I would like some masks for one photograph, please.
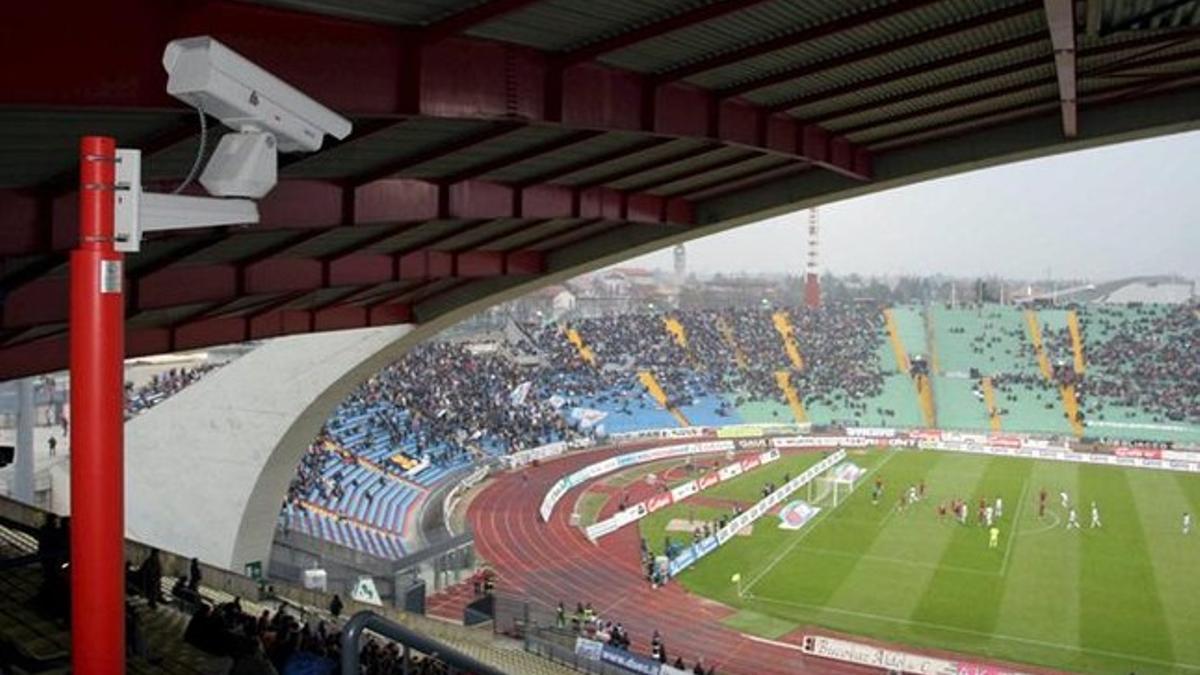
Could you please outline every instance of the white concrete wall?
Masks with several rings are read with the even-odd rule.
[[[277,517],[290,480],[302,454],[338,403],[356,386],[399,356],[416,338],[404,339],[413,326],[403,325],[273,339],[204,378],[126,424],[126,525],[127,537],[239,572],[247,562],[261,561],[266,568]]]

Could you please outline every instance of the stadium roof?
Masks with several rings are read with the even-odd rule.
[[[820,0],[394,0],[298,0],[49,2],[11,4],[0,33],[0,205],[0,378],[61,368],[66,364],[66,255],[75,243],[76,140],[83,134],[112,134],[122,146],[143,148],[151,184],[172,187],[189,168],[199,140],[195,114],[165,94],[161,50],[172,37],[211,34],[354,121],[354,135],[313,155],[283,158],[280,185],[262,202],[263,222],[254,228],[166,235],[151,241],[128,263],[127,352],[136,355],[301,332],[450,318],[514,292],[656,248],[795,208],[1013,159],[1197,127],[1200,102],[1200,0]]]

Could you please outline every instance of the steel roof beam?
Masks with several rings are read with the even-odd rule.
[[[611,151],[598,156],[582,159],[557,168],[548,170],[519,182],[519,187],[529,187],[536,184],[546,184],[576,173],[650,150],[677,140],[672,138],[664,137],[649,137],[629,147]]]
[[[775,164],[765,167],[757,167],[718,179],[711,180],[682,190],[673,195],[688,198],[698,194],[706,198],[759,184],[763,180],[772,179],[794,172],[805,170],[811,167],[803,163],[787,160],[780,164]]]
[[[749,153],[736,156],[702,166],[689,169],[644,183],[640,184],[630,189],[639,192],[647,192],[681,181],[686,180],[712,172],[725,169],[757,159],[761,159],[764,155],[757,153]]]
[[[648,163],[639,164],[608,173],[572,187],[580,191],[606,185],[649,172],[663,168],[722,150],[723,146],[715,144],[705,144],[670,156],[654,160]]]
[[[565,67],[594,59],[603,55],[679,30],[762,4],[771,0],[720,0],[711,4],[705,5],[651,22],[634,29],[584,44],[579,47],[563,53],[557,57],[560,64]]]
[[[540,0],[490,0],[471,7],[428,25],[422,33],[422,39],[428,43],[436,42],[466,31],[471,28],[499,18],[505,15],[516,12]]]
[[[865,24],[890,18],[942,0],[898,0],[892,3],[847,16],[840,17],[770,39],[746,45],[699,59],[664,71],[654,76],[655,81],[660,84],[682,80],[701,73],[731,65],[784,49],[853,29]]]
[[[602,135],[605,131],[593,130],[581,130],[566,134],[561,137],[520,150],[514,151],[497,158],[469,167],[450,176],[437,179],[438,183],[451,184],[486,175],[497,170],[514,165],[582,143]]]
[[[1044,0],[1046,17],[1054,50],[1054,61],[1059,91],[1061,107],[1063,132],[1065,137],[1074,138],[1078,132],[1077,106],[1075,0]]]
[[[813,63],[802,64],[728,87],[717,92],[717,97],[726,98],[738,96],[757,90],[801,79],[847,65],[882,56],[900,50],[934,41],[1010,19],[1040,9],[1041,0],[1028,0],[1022,3],[982,14],[898,39],[885,42]]]
[[[383,166],[348,178],[344,181],[350,186],[357,187],[393,176],[407,169],[481,145],[515,132],[525,126],[522,122],[505,121],[488,125],[487,127],[440,145],[412,155],[400,158]]]

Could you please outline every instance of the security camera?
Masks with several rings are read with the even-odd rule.
[[[202,36],[172,40],[164,49],[163,64],[168,76],[167,93],[214,117],[238,133],[224,135],[199,181],[212,195],[262,198],[273,186],[276,179],[276,152],[312,152],[320,149],[325,133],[342,140],[350,133],[352,126],[348,120],[323,106],[213,38]]]
[[[118,149],[116,214],[117,250],[138,251],[143,231],[255,223],[259,220],[255,200],[266,195],[277,182],[277,152],[312,152],[320,149],[326,134],[340,140],[350,135],[352,123],[209,36],[176,39],[167,44],[162,61],[168,76],[167,93],[200,110],[203,149],[205,115],[214,116],[234,132],[223,135],[198,180],[212,197],[143,192],[141,182],[141,154],[136,149]],[[196,169],[203,153],[199,152]]]

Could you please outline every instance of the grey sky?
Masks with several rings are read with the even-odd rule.
[[[820,207],[822,267],[836,273],[885,274],[918,273],[964,276],[997,275],[1012,278],[1041,278],[1049,267],[1056,278],[1110,279],[1139,274],[1177,273],[1193,278],[1200,277],[1200,131],[1006,165],[889,191]],[[807,211],[800,211],[687,244],[690,272],[801,272],[804,263]],[[659,251],[626,264],[670,269],[670,251]]]

